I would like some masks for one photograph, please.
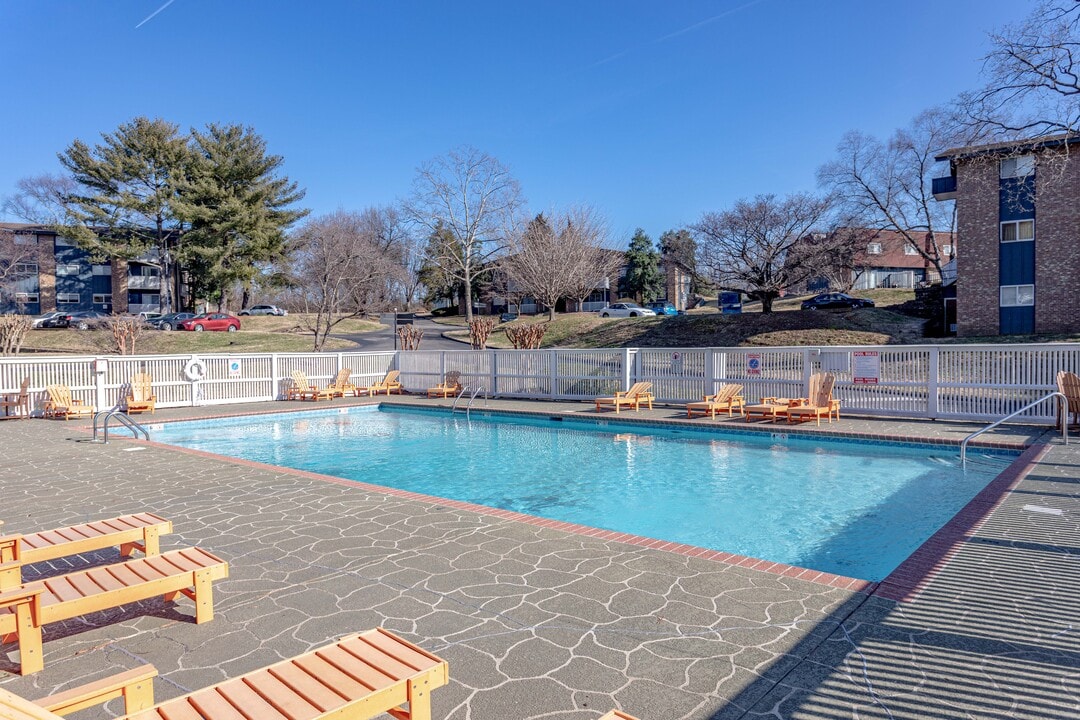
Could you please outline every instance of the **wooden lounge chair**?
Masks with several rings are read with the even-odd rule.
[[[835,380],[833,373],[815,373],[810,380],[810,390],[809,397],[804,399],[800,406],[790,408],[787,413],[789,423],[797,421],[816,419],[819,426],[820,419],[824,414],[831,424],[833,413],[839,421],[839,400],[832,399],[832,391]]]
[[[0,395],[0,407],[4,409],[3,419],[10,419],[21,418],[25,419],[30,417],[29,390],[30,377],[26,376],[22,382],[18,393],[12,393]]]
[[[603,405],[613,406],[617,414],[622,406],[631,407],[636,411],[640,410],[640,402],[646,402],[651,410],[654,397],[650,391],[651,387],[651,382],[637,382],[629,390],[616,392],[614,397],[601,397],[595,399],[595,408],[598,413]]]
[[[81,400],[73,399],[70,388],[66,385],[49,385],[46,389],[48,399],[44,408],[44,417],[66,419],[73,417],[79,418],[90,417],[94,414],[94,408],[84,404]]]
[[[798,398],[772,397],[764,397],[759,404],[744,405],[743,410],[744,421],[749,422],[755,419],[762,419],[774,422],[780,418],[787,416],[791,408],[800,406],[805,403],[804,399]]]
[[[362,720],[386,713],[402,720],[431,720],[430,693],[448,682],[448,665],[444,660],[387,631],[376,629],[354,634],[316,650],[179,697],[153,705],[152,679],[158,672],[147,664],[100,681],[31,702],[0,687],[0,716],[6,720],[56,720],[63,715],[119,697],[125,700],[123,720],[240,720],[248,718],[303,720]]]
[[[404,393],[402,383],[397,380],[401,372],[397,370],[390,370],[382,380],[378,381],[367,388],[368,395],[377,395],[380,391],[384,391],[388,396],[392,391],[396,391],[400,394]]]
[[[1066,418],[1058,417],[1057,428],[1061,428],[1061,422],[1072,423],[1080,423],[1080,377],[1071,372],[1059,371],[1056,376],[1057,390],[1066,396],[1067,401]],[[1055,412],[1060,413],[1060,409]]]
[[[716,394],[709,396],[705,396],[701,402],[695,402],[687,404],[687,417],[692,418],[696,414],[707,415],[714,419],[718,411],[726,410],[730,418],[735,410],[741,410],[746,403],[741,394],[744,386],[737,384],[724,384]]]
[[[173,532],[172,523],[152,513],[140,513],[29,534],[0,535],[0,591],[22,584],[21,566],[120,545],[120,556],[131,557],[137,549],[148,556],[160,554],[159,536]]]
[[[334,380],[326,389],[333,397],[343,397],[346,395],[360,396],[360,388],[350,382],[351,369],[347,368],[342,368],[338,372]]]
[[[156,402],[156,397],[153,393],[151,376],[146,373],[138,373],[132,376],[129,385],[130,389],[126,401],[127,413],[149,412],[154,413]]]
[[[188,548],[22,584],[0,592],[0,642],[17,642],[20,650],[20,673],[25,675],[43,669],[42,627],[47,624],[160,596],[169,602],[181,594],[193,599],[196,607],[196,624],[213,619],[212,581],[228,577],[228,565],[223,561],[201,548]]]
[[[321,399],[333,400],[333,394],[327,389],[320,389],[309,384],[307,377],[302,371],[297,370],[290,373],[294,382],[287,393],[287,399],[292,400],[308,400],[317,401]]]
[[[427,397],[439,397],[446,398],[452,395],[457,395],[462,389],[460,378],[461,372],[456,371],[449,371],[445,374],[444,381],[433,387],[427,389]]]

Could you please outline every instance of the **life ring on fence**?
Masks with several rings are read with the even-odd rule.
[[[183,370],[184,377],[189,381],[193,382],[197,382],[205,379],[207,372],[207,366],[203,361],[196,359],[192,359],[187,362]]]

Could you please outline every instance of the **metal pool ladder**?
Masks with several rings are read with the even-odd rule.
[[[117,408],[112,409],[95,413],[93,423],[93,435],[92,442],[99,442],[98,438],[99,426],[99,420],[104,415],[104,420],[102,424],[103,432],[102,444],[107,444],[109,435],[109,426],[110,420],[115,419],[122,425],[132,431],[133,437],[138,438],[141,432],[144,440],[150,440],[149,432],[140,424],[128,415]]]
[[[1068,445],[1068,399],[1062,392],[1052,392],[1030,403],[964,438],[961,444],[960,457],[962,468],[966,468],[966,449],[970,440],[1000,425],[1006,421],[1051,398],[1058,398],[1062,424],[1062,437],[1064,444]]]
[[[471,390],[469,401],[466,407],[465,411],[468,419],[472,405],[477,395],[482,392],[485,392],[485,401],[487,398],[486,392],[483,385],[480,385]],[[470,388],[467,386],[463,386],[456,398],[452,406],[452,412],[456,412],[458,402]]]

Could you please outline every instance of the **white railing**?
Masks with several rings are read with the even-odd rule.
[[[326,385],[341,368],[350,368],[355,384],[370,384],[392,369],[399,369],[406,389],[421,390],[439,383],[450,370],[459,372],[463,386],[484,387],[494,397],[581,400],[611,394],[639,380],[651,382],[658,402],[681,403],[697,400],[726,383],[741,383],[749,403],[765,396],[804,396],[811,373],[828,370],[836,375],[835,391],[845,413],[884,416],[993,421],[1054,390],[1058,370],[1080,372],[1080,344],[1042,344],[1038,345],[972,345],[845,347],[575,349],[334,353],[292,353],[74,357],[65,356],[0,358],[0,393],[17,392],[23,378],[30,376],[35,409],[40,412],[46,385],[68,384],[76,398],[103,410],[122,401],[130,377],[138,371],[151,374],[159,408],[275,400],[283,397],[294,370],[303,371],[311,382]],[[877,352],[877,382],[855,377],[854,352]],[[1039,423],[1053,422],[1052,409],[1045,405],[1023,411],[1021,420]],[[204,380],[185,379],[184,368],[191,360],[202,360],[207,370]]]

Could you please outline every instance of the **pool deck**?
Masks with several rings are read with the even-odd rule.
[[[151,601],[46,627],[44,671],[27,677],[14,676],[13,647],[0,657],[0,686],[32,699],[150,661],[159,669],[155,696],[165,699],[311,649],[350,632],[382,625],[449,661],[451,684],[432,693],[435,719],[551,718],[585,720],[615,706],[641,718],[1063,718],[1080,714],[1080,442],[1065,446],[1044,428],[1009,426],[991,432],[990,443],[1031,449],[891,577],[880,584],[847,582],[784,566],[556,523],[128,439],[93,446],[80,423],[34,420],[0,422],[0,514],[6,532],[30,531],[147,510],[174,520],[175,534],[163,538],[163,549],[198,544],[230,561],[230,577],[215,585],[216,618],[195,626],[190,602]],[[846,418],[830,425],[750,425],[751,431],[831,434],[955,443],[977,426],[971,424]],[[329,407],[324,403],[270,403],[162,410],[146,421]],[[491,400],[486,409],[596,418],[590,404]],[[114,549],[26,569],[26,579],[117,560]],[[679,408],[618,414],[619,421],[686,422]],[[748,428],[742,421],[698,419],[690,423]],[[437,405],[449,402],[393,396],[389,402]],[[101,717],[88,710],[73,717]]]

